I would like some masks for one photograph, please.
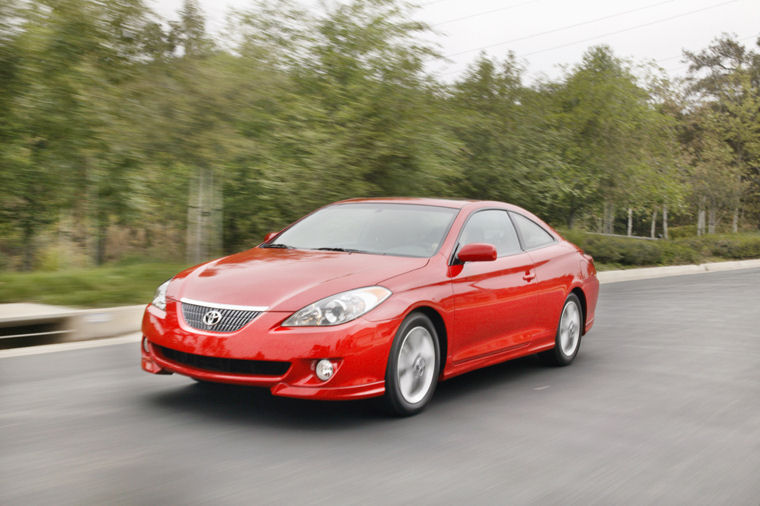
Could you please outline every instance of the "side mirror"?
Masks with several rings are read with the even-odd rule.
[[[457,254],[457,259],[461,262],[493,261],[497,259],[497,252],[495,247],[491,244],[479,243],[471,243],[461,247]]]
[[[266,243],[273,239],[279,232],[270,232],[265,235],[263,242]]]

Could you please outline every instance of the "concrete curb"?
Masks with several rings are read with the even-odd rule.
[[[74,342],[106,337],[119,336],[139,330],[145,305],[124,306],[98,309],[76,309],[42,304],[24,303],[14,303],[12,304],[0,304],[0,344],[13,343],[23,339],[24,344],[42,344],[52,340],[56,342]]]
[[[79,341],[105,337],[119,336],[140,330],[143,315],[146,305],[133,305],[99,309],[93,309],[81,310],[71,317],[68,322],[72,331],[63,341]]]
[[[736,270],[755,268],[760,268],[760,259],[718,262],[690,265],[684,265],[641,268],[625,270],[602,271],[598,272],[597,276],[601,284],[637,280],[650,279],[695,274]]]

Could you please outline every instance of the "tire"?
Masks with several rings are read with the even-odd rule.
[[[564,303],[555,337],[555,344],[553,349],[540,353],[539,356],[546,364],[557,366],[565,366],[571,364],[579,352],[581,342],[584,318],[583,313],[582,306],[578,297],[573,293],[569,294]]]
[[[402,322],[393,341],[386,370],[385,385],[385,396],[386,406],[392,414],[399,416],[411,416],[423,410],[434,394],[440,371],[440,346],[436,330],[431,320],[423,313],[412,313]]]

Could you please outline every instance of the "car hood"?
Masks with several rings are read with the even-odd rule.
[[[385,280],[425,266],[430,259],[326,251],[256,248],[188,269],[175,277],[166,295],[175,299],[187,298],[200,301],[234,305],[267,307],[271,311],[296,311],[309,304],[330,295],[351,289],[380,284]]]

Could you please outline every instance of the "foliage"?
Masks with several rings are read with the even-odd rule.
[[[725,35],[701,51],[684,53],[691,64],[690,80],[682,87],[651,66],[642,73],[605,46],[592,47],[558,79],[527,84],[517,55],[479,55],[459,79],[447,83],[427,72],[440,57],[426,39],[430,28],[416,21],[414,9],[397,0],[359,0],[324,3],[319,11],[304,11],[295,0],[256,0],[249,9],[231,13],[229,30],[216,38],[206,32],[205,19],[195,0],[185,0],[175,20],[160,20],[143,0],[48,0],[24,3],[0,0],[0,233],[0,263],[4,269],[59,268],[86,263],[99,264],[133,253],[180,261],[190,249],[191,216],[210,212],[196,203],[203,182],[210,181],[224,252],[244,249],[318,206],[346,197],[400,195],[506,200],[528,208],[556,224],[612,231],[629,208],[639,234],[650,225],[652,213],[668,206],[674,236],[692,236],[697,217],[707,211],[713,231],[757,227],[760,222],[760,55]],[[584,235],[582,240],[608,262],[623,264],[685,262],[696,255],[743,255],[754,246],[712,242],[635,242]]]
[[[690,89],[694,96],[690,121],[684,121],[685,135],[688,139],[685,145],[693,160],[692,178],[694,198],[700,207],[709,207],[714,215],[723,211],[732,211],[737,214],[744,201],[748,210],[760,218],[760,171],[760,80],[760,54],[749,51],[731,37],[725,36],[717,39],[707,48],[697,53],[685,51],[691,69]]]
[[[685,237],[668,241],[664,240],[653,240],[596,234],[574,230],[563,230],[563,236],[580,247],[599,263],[621,266],[643,266],[689,264],[722,259],[739,259],[760,258],[760,234],[755,233],[747,234],[714,235],[699,237]]]
[[[728,235],[715,235],[705,236],[697,238],[695,237],[679,240],[678,243],[688,247],[702,255],[704,258],[739,259],[747,259],[760,257],[760,234],[732,234]]]

